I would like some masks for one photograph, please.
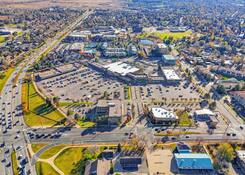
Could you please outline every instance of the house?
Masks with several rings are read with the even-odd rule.
[[[218,67],[214,67],[213,69],[212,67],[212,71],[218,74],[220,74],[224,76],[231,77],[232,79],[232,77],[237,79],[240,80],[245,80],[245,72],[243,71],[234,70],[229,68]]]
[[[205,172],[205,174],[210,174],[208,173],[213,172],[213,168],[212,161],[211,157],[207,154],[199,153],[175,153],[174,156],[178,170],[178,173],[191,174],[191,173],[198,174],[202,174],[202,172]]]
[[[245,91],[231,91],[230,94],[239,104],[245,108]]]
[[[217,86],[223,86],[227,92],[228,91],[233,89],[237,86],[240,85],[240,82],[235,78],[230,78],[226,80],[218,80],[216,83]]]
[[[163,65],[170,66],[176,65],[177,58],[171,55],[163,55],[162,57]]]
[[[97,121],[100,121],[105,124],[112,125],[117,125],[121,123],[122,113],[122,105],[120,101],[118,100],[99,100],[96,106],[95,111],[95,117]]]
[[[216,116],[216,114],[210,110],[208,109],[200,109],[202,110],[197,110],[194,112],[194,116],[195,120],[200,121],[206,121],[204,122],[210,121],[212,117]]]
[[[245,150],[239,150],[237,151],[236,152],[236,156],[237,154],[236,161],[237,163],[243,172],[245,172]]]
[[[159,107],[156,107],[152,108],[148,115],[150,119],[153,124],[170,125],[173,123],[177,122],[178,120],[178,116],[177,116],[173,113],[163,108]]]
[[[90,161],[86,166],[85,170],[84,175],[109,175],[110,167],[110,160],[103,160],[97,159],[93,161]]]
[[[233,106],[234,106],[236,110],[241,116],[245,117],[245,91],[232,91],[228,93],[230,94],[232,98],[232,102],[231,102]]]

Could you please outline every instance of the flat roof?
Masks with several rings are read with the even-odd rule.
[[[245,150],[240,150],[236,151],[238,157],[241,159],[245,160]]]
[[[109,109],[108,113],[109,117],[113,117],[120,116],[118,117],[122,116],[122,102],[121,104],[120,100],[99,100],[97,104],[98,107],[108,107]]]
[[[146,155],[148,164],[149,174],[158,174],[156,173],[162,174],[173,175],[172,171],[171,173],[171,169],[172,163],[171,163],[173,156],[171,150],[165,149],[158,149],[151,152],[147,152]]]
[[[112,72],[115,72],[122,75],[123,76],[127,75],[129,73],[133,73],[138,71],[139,69],[126,63],[120,62],[114,62],[116,63],[112,63],[104,66],[104,68],[105,68]]]
[[[171,55],[163,55],[163,58],[166,60],[172,61],[173,59],[173,61],[176,60],[176,57],[175,57]]]
[[[208,109],[202,109],[200,110],[196,110],[195,113],[197,115],[207,115],[214,116],[215,114],[215,113]]]
[[[157,46],[160,48],[167,48],[166,44],[162,43],[158,43]]]
[[[180,78],[175,71],[176,70],[170,69],[163,69],[163,72],[167,80],[180,80]]]
[[[154,107],[156,108],[152,108],[152,110],[151,110],[155,118],[162,119],[169,119],[173,120],[174,119],[178,119],[178,117],[173,113],[163,108],[159,107]]]
[[[213,170],[212,160],[210,156],[208,154],[198,153],[175,153],[174,155],[177,165],[179,169],[197,170]]]

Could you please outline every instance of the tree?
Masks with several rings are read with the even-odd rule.
[[[215,110],[217,105],[215,101],[213,103],[212,101],[209,105],[209,107],[211,110]]]
[[[81,117],[77,112],[74,116],[75,121],[76,120],[79,120]]]
[[[45,100],[47,106],[51,106],[51,100],[47,97]]]
[[[230,144],[226,143],[222,143],[224,144],[220,144],[217,150],[217,156],[220,161],[221,162],[225,161],[227,162],[231,162],[234,158],[234,151],[233,147]]]
[[[219,85],[219,87],[218,85],[216,89],[219,94],[226,94],[226,91],[224,86],[223,85]]]
[[[117,148],[117,152],[120,153],[122,149],[121,146],[120,142],[119,144],[118,142]]]
[[[233,89],[234,91],[238,91],[242,89],[241,88],[239,84],[237,84]]]
[[[54,98],[53,96],[53,103],[58,106],[59,104],[59,97],[55,96]]]
[[[67,116],[71,116],[74,112],[70,109],[68,109],[67,114]]]
[[[210,99],[210,95],[211,94],[207,93],[204,95],[204,99]]]

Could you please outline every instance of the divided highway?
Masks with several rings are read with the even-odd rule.
[[[0,170],[1,174],[7,175],[11,175],[13,174],[11,158],[11,153],[15,149],[18,161],[18,166],[20,170],[20,174],[29,174],[34,175],[36,174],[34,166],[30,164],[30,162],[27,151],[27,144],[29,141],[26,132],[28,128],[24,123],[23,118],[23,114],[21,108],[21,84],[26,72],[31,65],[38,59],[39,59],[41,55],[46,53],[56,47],[62,39],[70,33],[75,27],[83,22],[93,11],[87,10],[81,16],[59,33],[53,38],[47,40],[46,43],[34,52],[24,61],[16,67],[14,72],[11,75],[5,85],[1,93],[0,100],[0,124],[1,122],[0,133],[1,134],[0,141],[1,146],[0,153],[0,159],[1,161],[0,166]],[[16,87],[13,83],[13,79],[19,74]]]

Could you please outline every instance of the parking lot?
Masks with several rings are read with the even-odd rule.
[[[56,96],[60,98],[60,101],[82,101],[97,102],[98,99],[124,99],[124,85],[121,83],[111,79],[103,77],[103,76],[87,68],[82,67],[78,70],[73,72],[47,79],[37,83],[40,88],[46,93],[52,96]]]

